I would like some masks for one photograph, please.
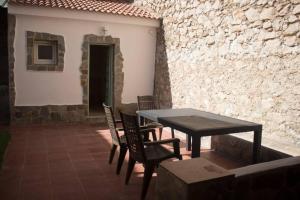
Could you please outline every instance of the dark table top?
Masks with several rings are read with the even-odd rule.
[[[229,117],[211,113],[189,108],[183,108],[181,109],[170,109],[152,110],[138,111],[139,115],[148,119],[159,122],[166,126],[174,128],[180,131],[193,134],[194,133],[201,134],[201,136],[215,135],[222,134],[242,132],[261,130],[263,125],[254,123]]]

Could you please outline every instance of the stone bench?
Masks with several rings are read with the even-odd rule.
[[[290,200],[300,200],[300,157],[291,157],[288,158],[272,161],[248,166],[231,170],[228,171],[235,174],[235,180],[233,184],[234,191],[232,199],[238,200],[239,199],[247,200],[248,199],[258,199],[271,200],[275,199]]]
[[[158,169],[158,173],[156,185],[156,192],[158,200],[163,200],[167,199],[174,200],[200,199],[200,197],[204,199],[208,199],[208,197],[212,199],[219,193],[223,193],[230,188],[228,188],[234,179],[234,174],[216,165],[205,159],[201,158],[194,158],[194,159],[172,162],[167,161],[162,163]]]
[[[170,199],[175,200],[196,200],[203,199],[207,200],[216,199],[244,200],[257,199],[269,200],[278,199],[300,199],[300,157],[293,157],[284,159],[247,166],[231,170],[226,170],[218,166],[203,158],[197,158],[188,160],[173,162],[164,162],[159,166],[156,187],[156,195],[158,200]]]

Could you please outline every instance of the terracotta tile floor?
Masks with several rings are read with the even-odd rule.
[[[129,185],[124,185],[125,174],[127,166],[127,160],[124,162],[120,176],[115,174],[118,155],[117,152],[112,165],[108,165],[111,138],[109,132],[104,126],[86,125],[25,125],[23,126],[10,126],[12,138],[7,150],[3,167],[0,173],[0,196],[2,200],[95,200],[130,200],[139,199],[140,195],[143,175],[143,168],[141,164],[137,164],[131,178]],[[203,150],[202,156],[207,158],[212,161],[225,168],[233,168],[241,166],[241,163],[233,162],[211,151]],[[154,175],[148,192],[147,199],[154,199],[155,175]],[[190,152],[186,152],[183,144],[180,152],[184,155],[184,159],[189,159]],[[170,133],[165,132],[164,137],[170,137]]]

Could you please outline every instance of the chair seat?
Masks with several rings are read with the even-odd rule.
[[[165,127],[161,124],[157,122],[149,122],[151,123],[147,123],[145,126],[148,128],[161,128]]]
[[[149,145],[151,146],[146,146],[144,150],[145,150],[145,155],[147,159],[147,160],[151,160],[160,161],[169,158],[174,157],[174,153],[164,147],[160,145]]]

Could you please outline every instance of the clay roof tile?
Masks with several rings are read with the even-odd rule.
[[[105,0],[10,0],[8,3],[12,5],[23,6],[42,7],[57,8],[72,9],[88,11],[91,12],[110,13],[127,16],[132,16],[146,18],[154,19],[158,19],[157,16],[143,9],[132,4],[126,3],[120,1],[112,0],[111,1]]]

